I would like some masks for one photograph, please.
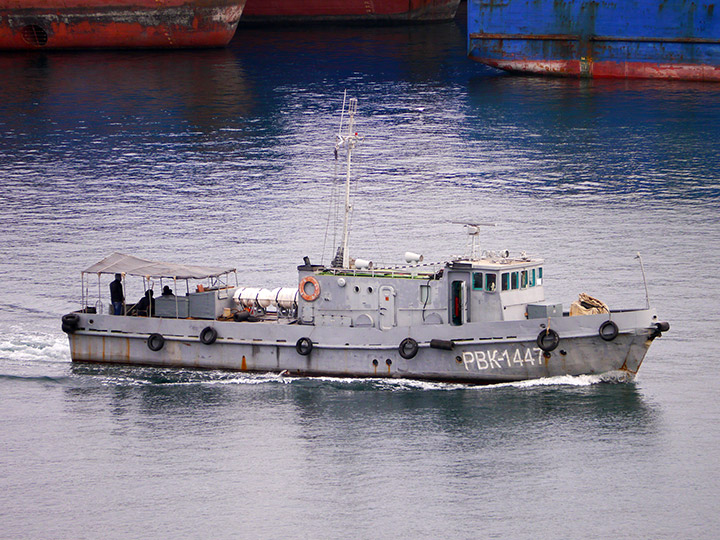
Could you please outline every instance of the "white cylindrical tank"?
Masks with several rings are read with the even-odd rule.
[[[257,305],[263,308],[266,308],[272,304],[275,298],[271,290],[263,288],[258,291],[257,297]]]
[[[355,262],[355,268],[358,269],[362,270],[367,269],[372,269],[373,265],[372,261],[361,259],[356,259]]]
[[[243,307],[248,307],[259,306],[264,308],[271,304],[270,290],[254,287],[245,287],[236,289],[233,298],[236,304]]]
[[[289,309],[293,307],[297,302],[297,298],[299,291],[297,288],[287,287],[277,288],[272,291],[273,299],[273,304],[278,307]]]

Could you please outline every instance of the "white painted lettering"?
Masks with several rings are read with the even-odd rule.
[[[475,357],[472,352],[463,352],[462,355],[463,360],[466,371],[469,371],[468,365],[473,363],[475,361]]]
[[[510,356],[507,350],[505,350],[502,355],[502,358],[504,358],[506,362],[508,367],[511,367]]]
[[[489,364],[490,368],[497,367],[499,370],[501,367],[499,363],[496,359],[496,358],[498,351],[496,350],[491,350],[492,354],[491,355],[489,350],[488,355]]]
[[[495,369],[504,369],[505,364],[509,367],[513,367],[513,365],[523,365],[523,363],[529,363],[534,366],[537,359],[538,365],[542,365],[542,350],[536,347],[532,348],[521,348],[508,349],[501,351],[497,349],[470,352],[468,351],[462,352],[462,358],[466,371],[470,371],[474,363],[478,370]]]
[[[488,369],[489,365],[485,358],[485,353],[482,351],[476,351],[475,353],[475,357],[478,368],[480,370]]]

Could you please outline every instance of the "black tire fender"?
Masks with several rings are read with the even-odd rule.
[[[409,337],[402,340],[398,348],[399,353],[402,358],[407,359],[411,359],[415,357],[418,351],[419,347],[417,341]]]
[[[297,340],[295,348],[299,355],[305,356],[309,355],[312,350],[314,345],[311,339],[307,337],[303,337]]]
[[[78,329],[80,321],[79,315],[75,313],[70,313],[62,316],[62,329],[65,333],[70,334],[74,333]]]
[[[550,352],[557,348],[559,344],[560,339],[558,334],[555,330],[551,329],[547,329],[545,330],[541,330],[537,337],[536,342],[539,348],[546,352]]]
[[[165,338],[161,334],[157,333],[153,333],[148,336],[147,343],[148,348],[153,351],[158,351],[162,349],[165,342]]]
[[[218,335],[217,331],[214,327],[208,326],[201,331],[199,338],[202,343],[206,345],[210,345],[214,343],[217,339]]]
[[[602,323],[599,328],[598,332],[600,337],[604,340],[609,342],[614,340],[619,334],[619,330],[617,324],[610,320],[607,320]]]

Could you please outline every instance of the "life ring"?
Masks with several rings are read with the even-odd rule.
[[[62,319],[62,329],[65,333],[70,334],[74,333],[79,327],[80,317],[75,313],[71,313],[63,316]]]
[[[600,325],[598,332],[600,337],[604,340],[609,342],[614,340],[617,336],[619,332],[617,324],[610,320],[607,320]]]
[[[313,276],[307,276],[302,279],[299,285],[299,292],[302,298],[306,301],[311,302],[315,300],[319,297],[320,293],[320,285],[317,279]],[[305,287],[308,283],[312,284],[314,288],[312,294],[308,294],[305,290]]]
[[[211,345],[217,340],[218,334],[216,329],[210,326],[203,329],[199,337],[201,342],[206,345]]]
[[[552,329],[547,329],[540,332],[537,337],[536,342],[539,348],[546,352],[550,352],[557,348],[559,344],[560,339],[558,333]]]
[[[149,335],[147,341],[147,345],[150,350],[154,351],[158,351],[162,349],[164,345],[165,339],[161,334],[157,333],[153,333]]]
[[[419,348],[417,341],[409,337],[402,340],[400,344],[398,349],[401,356],[405,359],[411,359],[416,356]]]
[[[311,339],[307,337],[303,337],[297,340],[295,348],[299,355],[305,356],[309,355],[313,348],[313,343]]]

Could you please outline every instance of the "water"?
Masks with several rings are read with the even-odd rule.
[[[522,538],[715,538],[718,526],[720,406],[718,365],[720,206],[720,85],[662,82],[549,80],[501,76],[465,60],[463,21],[407,28],[242,30],[227,50],[166,52],[104,52],[0,55],[4,83],[0,87],[0,209],[3,244],[0,279],[0,532],[3,538]],[[357,177],[351,248],[355,254],[381,262],[398,262],[407,249],[436,261],[464,251],[461,220],[497,222],[483,231],[482,248],[519,250],[545,257],[547,298],[567,304],[584,291],[614,306],[642,307],[646,298],[636,254],[642,252],[651,301],[672,329],[654,343],[635,383],[607,384],[594,377],[563,378],[481,388],[413,382],[283,379],[274,374],[255,375],[71,364],[59,317],[80,305],[79,271],[114,251],[187,263],[237,264],[245,285],[292,286],[303,255],[329,263],[334,245],[327,204],[337,176],[332,154],[343,90],[359,98]]]

